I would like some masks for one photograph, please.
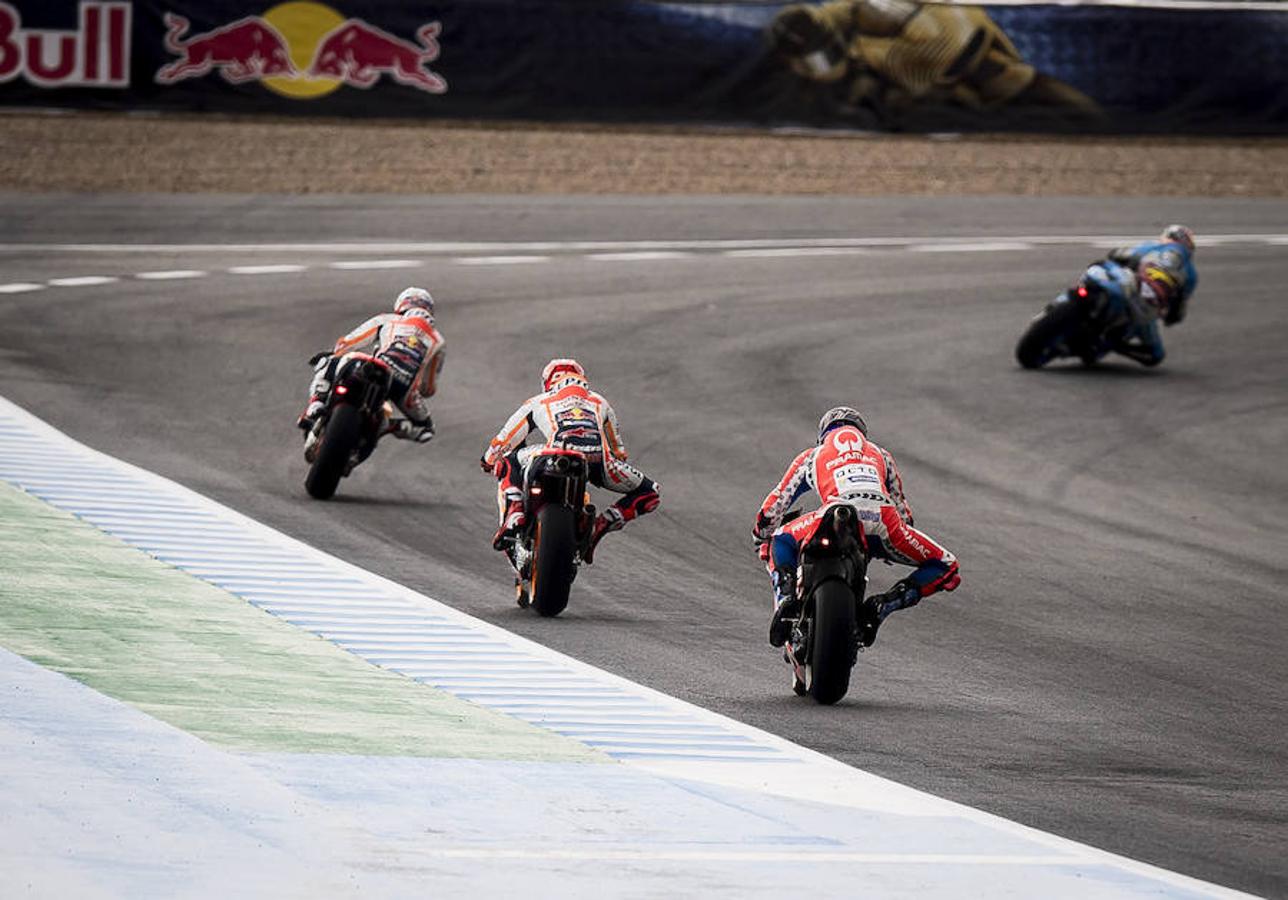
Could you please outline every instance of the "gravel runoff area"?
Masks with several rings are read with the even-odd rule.
[[[442,121],[244,119],[219,116],[82,113],[53,114],[12,111],[0,117],[0,189],[43,191],[488,194],[821,194],[826,195],[959,194],[1288,197],[1288,137],[1234,138],[978,135],[905,136],[846,132],[663,128],[654,126],[544,125]]]

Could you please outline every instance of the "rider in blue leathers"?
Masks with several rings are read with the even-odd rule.
[[[1187,302],[1197,286],[1198,278],[1193,261],[1195,246],[1193,230],[1183,225],[1171,225],[1166,228],[1158,239],[1116,249],[1108,255],[1109,261],[1123,266],[1134,272],[1138,281],[1138,289],[1127,296],[1127,311],[1131,324],[1101,352],[1118,352],[1147,366],[1156,366],[1164,359],[1165,352],[1158,326],[1159,318],[1168,326],[1181,322],[1185,315]]]

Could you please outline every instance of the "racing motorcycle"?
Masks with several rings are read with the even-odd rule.
[[[809,696],[822,705],[834,704],[846,695],[859,649],[873,643],[879,623],[876,608],[865,598],[868,560],[856,509],[841,502],[828,508],[811,538],[800,549],[797,589],[803,602],[800,617],[792,621],[783,654],[792,671],[793,691],[799,696]]]
[[[351,352],[340,358],[330,379],[331,387],[323,399],[325,406],[305,444],[305,457],[310,466],[305,482],[307,492],[316,499],[327,499],[333,496],[340,481],[372,453],[381,435],[387,431],[393,409],[388,400],[392,379],[389,365],[376,357],[363,353]]]
[[[584,455],[574,450],[545,448],[533,457],[524,472],[524,526],[518,533],[510,550],[513,562],[523,584],[517,595],[518,606],[525,608],[530,605],[543,617],[555,617],[567,607],[571,586],[589,546],[596,512],[587,492],[589,465]]]
[[[1089,266],[1073,286],[1059,295],[1039,314],[1033,318],[1016,346],[1016,357],[1021,366],[1028,369],[1039,368],[1054,359],[1062,357],[1076,357],[1086,365],[1091,365],[1106,354],[1119,336],[1130,326],[1129,302],[1139,289],[1137,277],[1130,268],[1104,259]]]

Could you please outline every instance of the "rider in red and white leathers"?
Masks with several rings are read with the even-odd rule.
[[[585,562],[592,563],[595,546],[604,535],[657,508],[659,501],[658,484],[626,461],[628,456],[613,409],[604,397],[590,389],[584,370],[574,359],[556,359],[549,362],[542,373],[543,392],[526,400],[511,416],[490,443],[480,461],[482,469],[497,476],[500,524],[492,545],[501,550],[508,538],[524,525],[522,485],[524,469],[542,446],[580,451],[587,459],[591,484],[625,495],[597,516]],[[545,436],[545,444],[523,446],[529,434],[535,430]]]
[[[407,418],[390,425],[393,436],[422,443],[429,441],[435,434],[428,401],[436,394],[438,378],[443,366],[445,340],[435,325],[433,297],[423,288],[408,287],[396,299],[393,312],[375,315],[338,339],[330,353],[317,355],[309,406],[299,420],[300,427],[312,433],[314,423],[324,408],[324,398],[330,387],[339,361],[343,355],[352,352],[370,352],[389,366],[391,374],[390,399]]]
[[[800,546],[814,536],[825,510],[839,502],[855,507],[869,556],[916,567],[915,571],[885,593],[872,598],[880,621],[893,612],[911,605],[940,590],[952,591],[961,583],[956,557],[914,526],[896,463],[889,452],[867,439],[867,426],[857,410],[840,406],[826,413],[820,422],[818,444],[797,455],[776,487],[765,498],[752,531],[773,581],[776,606],[770,632],[771,645],[783,646],[790,626],[787,620],[799,616],[800,606],[796,580]],[[791,506],[812,487],[824,503],[820,508],[781,525]]]

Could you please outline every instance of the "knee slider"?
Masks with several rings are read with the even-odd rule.
[[[953,591],[961,584],[961,578],[959,572],[959,564],[953,559],[947,566],[944,572],[921,589],[923,598],[938,591]]]

